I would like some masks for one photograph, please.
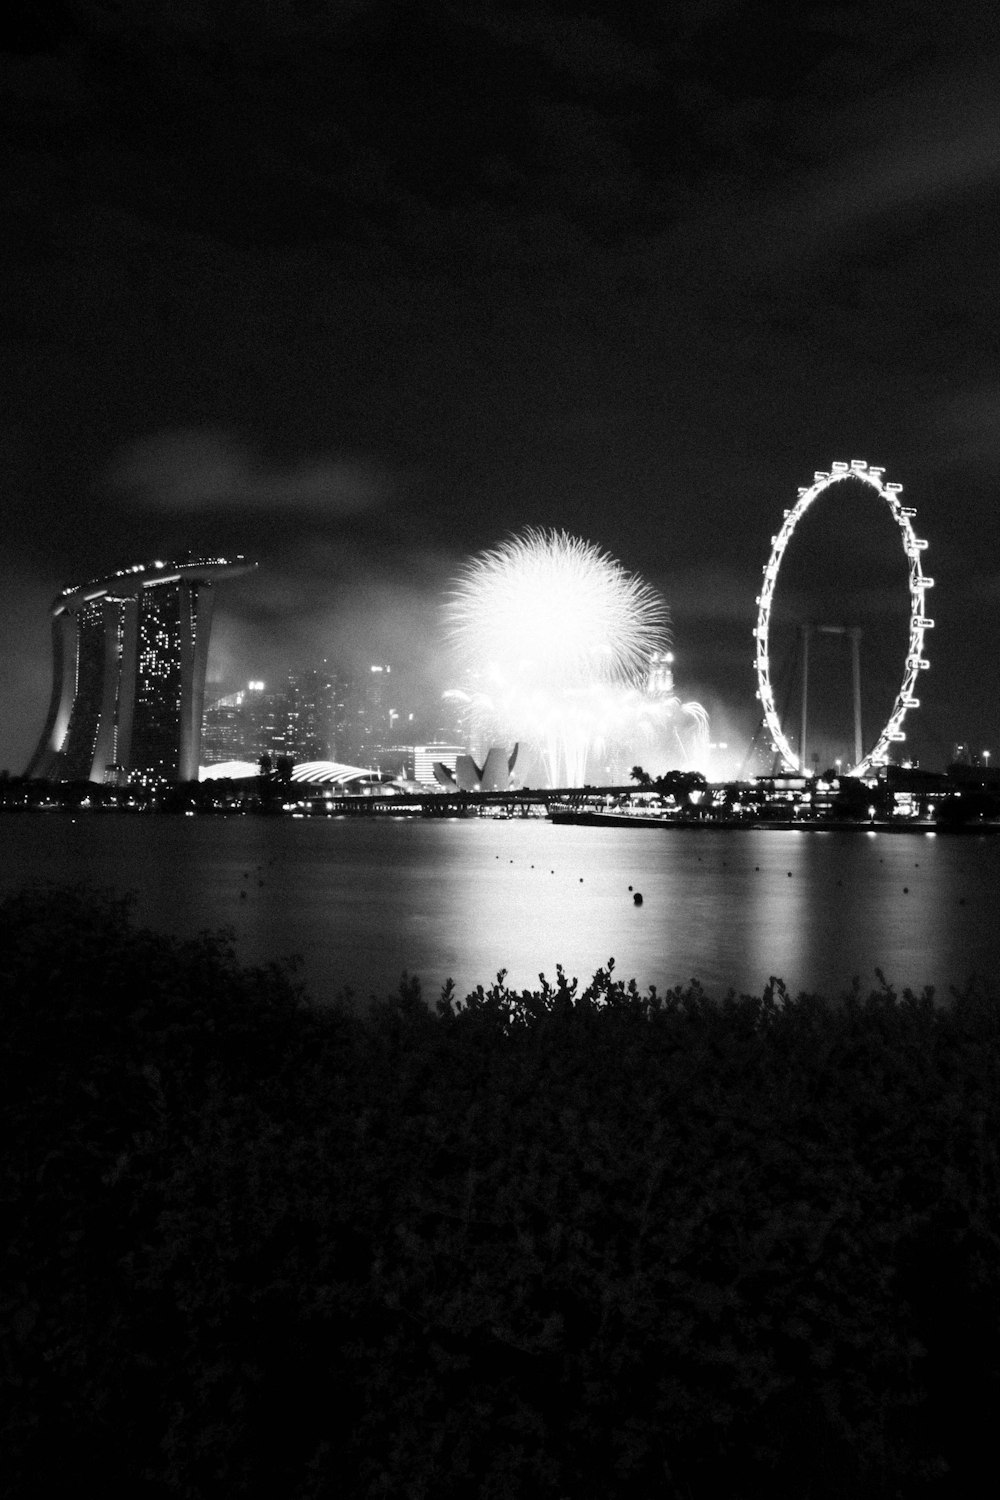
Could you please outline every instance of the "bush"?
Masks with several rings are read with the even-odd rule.
[[[927,996],[790,997],[775,981],[763,995],[711,1003],[696,986],[661,996],[618,981],[610,964],[583,989],[562,972],[534,992],[511,992],[503,982],[426,1006],[414,981],[363,1016],[311,1007],[288,970],[241,970],[224,935],[181,942],[134,928],[125,902],[58,890],[0,904],[7,1137],[20,1143],[3,1177],[12,1236],[7,1363],[14,1395],[4,1441],[12,1497],[75,1481],[136,1495],[499,1497],[805,1497],[966,1495],[984,1463],[1000,1386],[997,1125],[1000,1030],[991,996],[974,989],[939,1007]]]

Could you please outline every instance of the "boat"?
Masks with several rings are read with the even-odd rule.
[[[638,813],[634,814],[617,811],[598,811],[591,809],[567,809],[550,809],[548,816],[550,822],[555,824],[636,828],[674,826],[683,820],[663,814]]]

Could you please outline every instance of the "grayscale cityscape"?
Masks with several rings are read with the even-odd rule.
[[[9,0],[0,18],[0,1115],[4,1222],[2,1500],[91,1493],[100,1500],[978,1500],[995,1481],[1000,1379],[1000,181],[1000,4],[984,0]]]

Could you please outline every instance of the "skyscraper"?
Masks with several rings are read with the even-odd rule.
[[[359,766],[379,766],[382,752],[397,743],[405,717],[399,694],[399,674],[394,674],[392,664],[376,663],[367,667],[337,674],[335,685],[334,718],[336,753],[341,760]]]
[[[215,582],[249,571],[254,565],[240,557],[140,564],[92,582],[64,590],[53,603],[53,693],[45,727],[26,775],[53,780],[120,780],[136,773],[169,780],[197,778],[206,668]]]
[[[202,727],[201,756],[204,765],[234,760],[256,761],[265,754],[273,758],[284,756],[296,762],[335,759],[337,739],[337,675],[323,662],[320,668],[299,668],[288,673],[284,687],[269,692],[264,681],[249,681],[244,688],[218,698],[206,705]]]
[[[290,673],[288,678],[287,753],[297,761],[327,759],[333,756],[336,748],[337,676],[324,661],[322,667],[297,670]]]

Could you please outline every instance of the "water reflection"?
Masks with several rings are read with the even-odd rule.
[[[462,994],[505,969],[516,987],[534,986],[559,963],[583,982],[614,956],[617,974],[664,988],[698,977],[710,991],[761,990],[772,974],[784,978],[790,988],[840,993],[856,974],[868,988],[880,967],[895,985],[948,987],[976,974],[1000,976],[1000,941],[994,916],[1000,840],[784,831],[732,832],[571,828],[539,822],[201,819],[6,817],[2,888],[39,880],[75,880],[136,893],[139,919],[181,933],[225,926],[234,930],[239,957],[252,963],[300,952],[311,992],[328,999],[347,987],[360,996],[394,990],[403,971],[420,976],[429,997],[451,976]]]

